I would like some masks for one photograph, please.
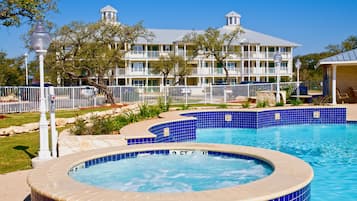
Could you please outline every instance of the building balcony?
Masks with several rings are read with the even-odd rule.
[[[242,68],[240,67],[229,67],[228,70],[228,74],[231,76],[276,76],[276,69],[273,67],[246,67]],[[152,72],[151,68],[145,69],[146,68],[141,69],[123,68],[117,68],[114,76],[119,78],[132,77],[136,77],[140,76],[145,77],[154,77],[161,76],[161,74]],[[190,69],[190,73],[191,72],[189,76],[198,76],[202,77],[207,76],[207,77],[214,76],[225,76],[225,71],[223,68],[201,67],[194,67]],[[280,76],[288,76],[293,72],[287,67],[280,67]],[[172,72],[168,75],[174,76],[174,72]]]
[[[254,60],[263,60],[261,59],[273,60],[274,58],[275,52],[265,52],[253,51],[247,52],[249,51],[245,51],[241,53],[233,52],[228,52],[229,56],[228,55],[227,59],[232,60],[251,59]],[[125,59],[130,60],[134,60],[139,59],[143,60],[150,59],[155,59],[153,60],[159,59],[160,56],[168,56],[169,54],[173,54],[176,52],[172,51],[131,51],[127,53],[126,52]],[[186,51],[186,55],[184,50],[178,50],[177,55],[181,56],[187,59],[192,59],[193,54],[192,51]],[[281,52],[282,58],[285,60],[292,59],[292,53],[290,52]],[[212,57],[205,57],[207,56],[202,57],[198,56],[199,58],[210,59],[215,59]]]
[[[174,52],[172,51],[130,51],[126,53],[125,58],[126,59],[130,60],[131,59],[135,60],[136,59],[159,59],[160,56],[168,56],[170,54],[174,54]]]

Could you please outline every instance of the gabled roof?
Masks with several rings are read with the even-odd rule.
[[[295,47],[300,46],[299,44],[295,43],[282,39],[265,34],[250,30],[251,29],[242,28],[243,33],[241,35],[238,40],[234,41],[233,40],[233,44],[238,45],[242,43],[257,44],[258,44],[262,46],[276,46],[291,47]],[[219,29],[222,33],[228,33],[234,30],[229,26],[223,26],[223,27]]]
[[[243,28],[244,33],[239,37],[240,38],[232,43],[238,45],[243,43],[258,44],[262,46],[273,46],[294,47],[300,46],[300,45],[292,42],[275,37],[264,34],[247,29]],[[201,34],[205,32],[202,30],[189,30],[167,29],[148,29],[148,31],[152,32],[155,36],[152,41],[147,41],[144,39],[139,39],[136,43],[144,44],[148,43],[155,44],[171,44],[178,41],[182,40],[185,35],[194,32]],[[233,30],[232,27],[226,26],[219,29],[222,33],[227,33]]]
[[[111,6],[109,5],[108,5],[104,7],[99,11],[102,12],[117,12],[117,10]]]
[[[227,17],[241,17],[239,14],[233,11],[232,11],[228,13],[224,16]]]
[[[319,67],[319,65],[330,64],[357,64],[357,49],[354,49],[352,50],[338,54],[334,56],[329,57],[324,59],[321,59],[318,64]]]
[[[193,32],[193,30],[187,30],[169,29],[148,29],[148,31],[153,33],[154,34],[154,38],[150,41],[146,41],[145,39],[141,38],[136,42],[142,44],[148,43],[151,44],[171,44],[178,41],[182,40],[183,37],[187,34]],[[199,33],[202,31],[198,31]]]

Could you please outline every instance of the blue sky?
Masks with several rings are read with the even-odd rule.
[[[111,5],[118,10],[118,16],[120,21],[125,24],[134,24],[139,21],[143,21],[146,28],[199,29],[205,29],[209,27],[217,28],[223,26],[225,22],[224,15],[230,11],[235,11],[241,14],[241,23],[243,27],[294,42],[303,45],[295,50],[294,55],[300,55],[315,52],[323,51],[328,44],[338,44],[351,35],[357,35],[357,14],[356,10],[357,6],[357,1],[353,0],[240,0],[147,0],[58,0],[59,13],[52,13],[47,17],[54,22],[60,27],[73,21],[92,22],[99,20],[100,16],[99,10],[106,5]],[[0,27],[0,50],[7,52],[10,57],[21,56],[27,51],[20,36],[25,33],[29,27],[26,24],[18,28],[13,28]]]

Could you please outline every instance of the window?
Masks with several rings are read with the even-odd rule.
[[[135,86],[145,86],[145,80],[132,80],[132,85]]]
[[[166,51],[171,51],[171,46],[169,45],[164,45],[163,50]]]
[[[132,72],[144,72],[144,63],[142,62],[136,62],[132,63]]]
[[[236,66],[236,63],[234,62],[228,62],[227,65],[227,69],[230,70],[235,70]]]
[[[289,48],[287,47],[281,47],[280,50],[280,52],[288,52],[289,50]]]
[[[139,53],[144,51],[144,49],[142,45],[134,45],[132,48],[133,51],[135,52],[139,52]]]
[[[204,63],[203,67],[204,65],[207,69],[208,68],[212,66],[211,64],[213,63],[209,62],[204,62]]]
[[[288,66],[288,62],[282,62],[281,65],[281,67],[287,67]]]

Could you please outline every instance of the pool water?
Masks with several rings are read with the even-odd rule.
[[[252,146],[276,150],[290,154],[298,157],[309,163],[313,168],[314,172],[314,176],[311,195],[312,201],[320,201],[336,200],[353,201],[357,200],[357,124],[345,124],[341,125],[300,125],[273,127],[258,129],[234,129],[229,128],[209,129],[197,129],[197,142],[214,143],[230,144]]]
[[[103,163],[86,168],[82,168],[69,173],[71,177],[80,182],[108,189],[136,192],[184,192],[208,190],[238,185],[257,180],[271,174],[272,170],[268,165],[256,160],[249,160],[230,157],[216,156],[193,152],[193,153],[184,155],[174,154],[165,155],[159,154],[146,155],[110,162]]]

